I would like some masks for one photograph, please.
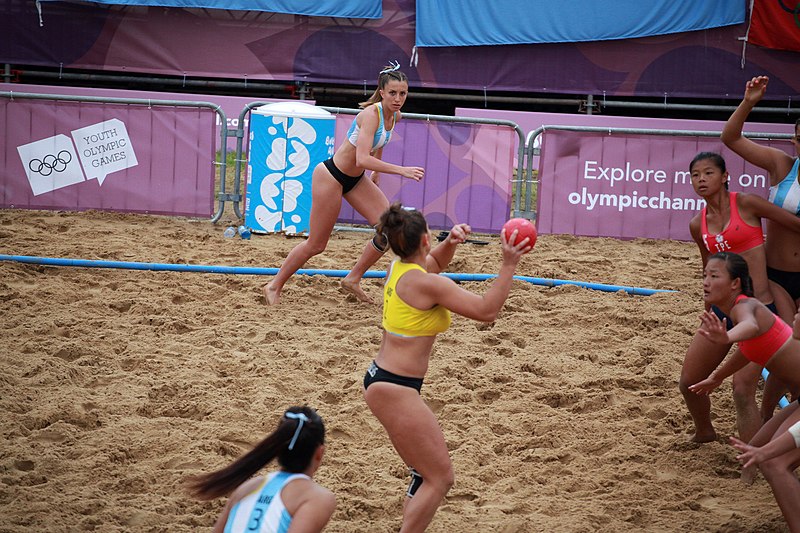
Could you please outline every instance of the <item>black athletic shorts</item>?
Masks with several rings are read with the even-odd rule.
[[[343,194],[346,194],[355,187],[364,175],[364,173],[356,177],[349,176],[345,174],[336,167],[333,161],[333,157],[323,162],[324,165],[335,179],[342,185],[343,190]]]
[[[423,382],[423,378],[417,378],[402,376],[389,372],[378,367],[374,360],[372,361],[364,377],[364,389],[366,390],[372,383],[381,382],[387,382],[409,387],[421,392]]]

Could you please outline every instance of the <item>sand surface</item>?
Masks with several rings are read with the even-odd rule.
[[[339,293],[337,278],[296,277],[287,284],[280,307],[264,307],[259,290],[268,277],[39,266],[0,261],[0,417],[0,531],[209,531],[224,501],[196,502],[181,488],[186,476],[222,467],[270,432],[286,406],[306,403],[318,409],[328,425],[327,457],[316,479],[337,494],[338,506],[326,532],[389,532],[398,530],[407,472],[377,420],[367,410],[360,391],[363,375],[381,340],[380,310]],[[549,288],[516,281],[500,318],[488,325],[455,316],[453,327],[438,339],[422,394],[443,426],[457,479],[428,531],[434,532],[787,531],[764,478],[749,487],[741,484],[734,450],[726,442],[735,425],[729,381],[712,398],[719,441],[702,446],[686,442],[692,424],[676,386],[683,355],[696,328],[702,304],[699,255],[693,243],[541,236],[534,251],[523,259],[518,274],[679,291],[647,297],[566,287]],[[276,235],[224,240],[224,223],[138,215],[0,210],[0,254],[209,265],[276,267],[298,240]],[[326,252],[306,265],[316,269],[350,269],[368,236],[349,232],[334,235]],[[448,271],[495,273],[500,261],[499,238],[489,235],[490,246],[462,245]],[[379,299],[381,280],[366,280],[365,289]],[[480,293],[489,282],[463,284]],[[386,269],[386,257],[375,268]]]

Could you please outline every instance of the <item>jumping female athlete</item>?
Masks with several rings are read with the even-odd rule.
[[[278,273],[263,289],[267,305],[273,305],[279,302],[282,289],[287,280],[312,257],[324,252],[340,210],[343,198],[372,225],[376,224],[380,215],[389,205],[387,198],[378,186],[380,172],[395,174],[418,181],[424,176],[424,169],[420,167],[405,167],[381,161],[383,148],[389,141],[396,125],[401,119],[400,111],[408,95],[408,78],[399,70],[399,63],[383,69],[378,78],[378,87],[370,99],[360,104],[364,109],[356,116],[344,141],[331,159],[317,165],[312,175],[312,204],[308,239],[294,247],[282,264]],[[377,234],[365,247],[359,260],[342,282],[342,288],[353,294],[361,301],[372,302],[360,285],[362,276],[386,251],[387,243]],[[365,178],[365,170],[371,170],[369,178]]]

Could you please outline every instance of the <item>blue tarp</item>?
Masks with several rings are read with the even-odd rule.
[[[378,19],[382,17],[382,0],[90,0],[95,3],[113,5],[138,5],[158,7],[197,8],[261,11],[301,15],[352,18]]]
[[[665,2],[634,0],[616,0],[604,2],[592,0],[553,1],[549,0],[416,0],[416,46],[427,47],[554,43],[625,39],[706,29],[743,23],[745,19],[745,0],[672,0]]]

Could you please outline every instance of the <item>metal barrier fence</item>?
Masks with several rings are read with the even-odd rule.
[[[58,102],[70,102],[95,104],[118,104],[128,106],[144,106],[151,111],[155,108],[162,107],[181,108],[210,109],[218,115],[222,124],[226,124],[227,119],[224,112],[220,106],[209,102],[124,98],[63,95],[24,93],[19,93],[11,91],[2,91],[0,96],[12,102],[16,100],[46,100]],[[215,223],[221,216],[224,209],[224,202],[228,199],[224,193],[225,189],[226,161],[224,156],[219,164],[220,170],[220,194],[218,198],[218,207],[211,219]],[[228,131],[221,127],[220,138],[220,144],[222,148],[226,147]],[[50,139],[46,139],[50,145],[55,145],[59,142],[58,137],[66,137],[63,135],[56,135]],[[209,161],[213,166],[216,155],[216,150],[212,150]],[[98,181],[102,184],[106,174],[98,175]],[[65,141],[69,143],[69,150],[73,150],[72,142],[68,137]],[[152,130],[160,133],[165,130],[154,126]],[[104,131],[99,128],[95,136],[101,137]],[[169,135],[177,135],[178,131],[171,131]],[[177,149],[172,154],[177,157]],[[172,214],[165,210],[163,214]],[[83,172],[77,167],[82,177]],[[8,132],[5,139],[8,143]],[[190,180],[195,178],[189,175]],[[7,167],[4,172],[9,172]],[[74,164],[78,164],[77,159]]]
[[[520,127],[512,121],[491,119],[403,113],[403,124],[408,125],[413,123],[422,124],[462,124],[474,126],[481,125],[496,126],[512,130],[518,142],[516,149],[518,165],[518,177],[522,171],[521,163],[524,157],[524,134]],[[234,211],[237,217],[242,217],[240,206],[243,198],[242,189],[242,163],[247,163],[245,142],[245,119],[252,109],[267,104],[267,102],[252,102],[245,106],[239,116],[238,122],[239,126],[236,130],[229,130],[228,134],[236,136],[236,148],[233,193],[229,198],[233,203]],[[362,109],[349,109],[326,107],[321,108],[335,115],[357,115]],[[502,215],[495,213],[491,225],[496,227],[497,232],[502,224],[498,218],[502,216],[502,222],[509,216],[507,204]],[[518,188],[516,182],[520,179],[514,180],[508,175],[508,186]],[[404,152],[399,156],[404,160],[414,158],[415,154],[408,154]],[[398,148],[397,143],[390,143],[387,148],[387,153]],[[470,222],[471,213],[467,212],[464,216],[464,221]],[[429,180],[438,180],[445,178],[441,176],[432,176]],[[437,227],[437,220],[430,221],[432,227]],[[481,146],[485,149],[491,151],[492,146]],[[386,151],[383,159],[387,159]],[[433,173],[425,172],[429,176]],[[391,193],[386,194],[391,197]]]
[[[769,184],[763,170],[744,161],[721,143],[719,131],[709,131],[545,125],[529,133],[526,140],[525,195],[514,198],[522,216],[536,218],[541,232],[626,238],[644,237],[688,240],[688,221],[705,203],[691,188],[688,166],[695,154],[702,151],[719,152],[725,157],[731,179],[731,191],[741,190],[765,196]],[[788,134],[746,133],[746,137],[767,140],[768,144],[779,145],[792,137]],[[538,174],[534,180],[533,158],[535,141],[547,131],[552,134],[542,143]],[[536,213],[532,203],[535,189],[540,210]]]

